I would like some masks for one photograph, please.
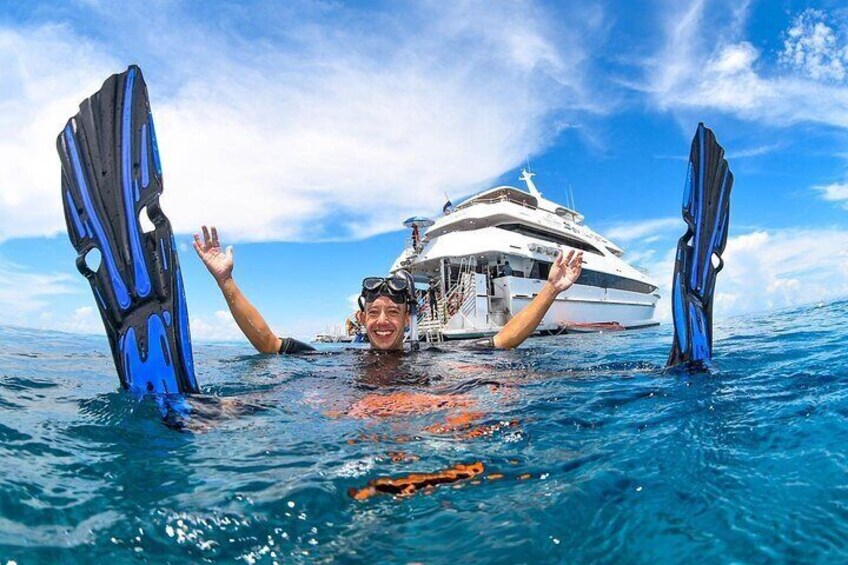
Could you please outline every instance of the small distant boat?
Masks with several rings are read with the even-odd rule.
[[[345,320],[344,330],[339,326],[331,328],[327,327],[323,333],[317,333],[311,341],[314,343],[361,343],[363,340],[364,330],[356,320],[354,315],[352,315]]]

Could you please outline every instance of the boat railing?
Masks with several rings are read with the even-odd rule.
[[[535,210],[539,209],[537,206],[521,200],[513,198],[508,195],[503,195],[495,197],[475,199],[469,202],[457,206],[455,212],[472,206],[478,204],[496,204],[506,202],[510,202],[522,206],[531,210]]]
[[[514,198],[507,195],[502,195],[497,197],[476,199],[460,205],[456,208],[455,213],[478,204],[498,204],[506,202],[518,205],[532,211],[537,211],[552,216],[558,220],[569,219],[576,224],[580,221],[578,212],[569,210],[564,218],[553,211],[538,207],[538,206],[519,199]],[[567,223],[565,228],[574,231]]]

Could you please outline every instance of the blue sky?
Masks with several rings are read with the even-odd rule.
[[[454,201],[496,183],[516,184],[520,167],[529,160],[545,196],[563,201],[569,185],[587,224],[625,247],[631,262],[647,267],[662,285],[658,319],[668,320],[668,290],[676,240],[682,232],[680,201],[689,143],[699,120],[714,128],[736,176],[725,270],[717,283],[716,316],[729,316],[846,296],[848,287],[848,11],[842,2],[390,2],[242,2],[236,6],[209,2],[0,2],[0,304],[5,323],[84,332],[102,332],[87,282],[77,274],[62,215],[55,136],[81,100],[95,91],[107,76],[137,62],[144,70],[157,123],[166,187],[162,205],[177,230],[194,334],[198,339],[234,339],[239,335],[214,284],[188,246],[200,223],[216,223],[224,241],[235,246],[237,281],[279,333],[306,337],[344,319],[362,277],[385,272],[403,245],[402,219],[414,214],[436,215],[447,191]]]

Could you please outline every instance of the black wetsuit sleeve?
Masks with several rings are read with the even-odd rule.
[[[475,340],[469,343],[469,347],[472,349],[481,350],[497,349],[494,343],[494,337],[486,338]]]
[[[315,348],[308,344],[304,343],[292,338],[281,338],[282,342],[278,354],[298,354],[310,352],[316,352]]]

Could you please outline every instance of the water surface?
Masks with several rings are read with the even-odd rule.
[[[309,357],[258,356],[246,346],[195,344],[196,362],[205,396],[191,401],[196,412],[186,422],[195,432],[179,432],[163,424],[156,401],[140,401],[119,391],[106,338],[0,327],[0,559],[17,561],[130,562],[242,561],[248,563],[297,562],[441,562],[461,558],[472,562],[667,563],[701,560],[709,562],[831,562],[848,560],[848,386],[848,356],[845,352],[848,301],[729,320],[716,324],[716,363],[711,373],[663,372],[672,334],[668,325],[643,331],[531,339],[515,352],[423,352],[400,360],[347,351]],[[396,477],[476,462],[485,465],[481,476],[403,498],[381,495],[357,502],[347,493],[380,476]],[[404,397],[420,410],[405,410]]]

